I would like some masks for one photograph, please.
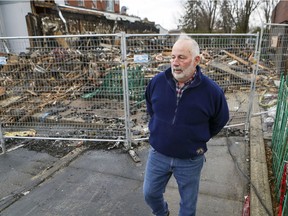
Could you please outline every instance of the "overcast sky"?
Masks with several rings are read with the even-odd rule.
[[[122,6],[124,6],[128,7],[127,14],[130,15],[135,15],[140,17],[141,19],[148,18],[149,21],[152,21],[156,23],[154,24],[160,24],[160,25],[168,30],[175,29],[177,28],[178,19],[180,18],[183,13],[184,9],[183,8],[183,0],[147,0],[143,1],[139,0],[120,0],[120,10]]]

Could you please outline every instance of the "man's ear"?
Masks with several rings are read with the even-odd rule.
[[[198,64],[200,63],[201,57],[198,55],[197,55],[194,60],[195,60],[195,63]]]

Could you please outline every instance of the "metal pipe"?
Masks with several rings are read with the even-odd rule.
[[[125,32],[121,32],[120,34],[121,38],[121,65],[122,73],[123,91],[124,107],[125,117],[125,121],[126,139],[127,139],[126,146],[125,146],[128,151],[131,147],[132,140],[131,139],[131,133],[130,116],[130,112],[129,89],[128,78],[127,63],[127,58],[126,60],[127,53],[126,39]]]
[[[60,9],[58,4],[56,2],[55,6],[56,4],[56,9],[58,12],[60,18],[63,22],[65,26],[66,33],[69,33],[66,20],[65,19],[63,16],[63,15]]]

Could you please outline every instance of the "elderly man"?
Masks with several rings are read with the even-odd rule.
[[[179,213],[180,216],[195,216],[199,188],[200,176],[205,158],[204,154],[207,150],[207,143],[211,137],[215,136],[225,125],[229,118],[229,112],[226,100],[222,89],[213,81],[204,75],[198,65],[200,60],[200,53],[199,46],[195,40],[184,34],[179,37],[172,48],[171,63],[171,67],[165,71],[158,74],[149,82],[145,94],[146,98],[147,110],[151,118],[149,123],[150,137],[149,141],[151,146],[148,157],[145,174],[143,191],[145,200],[152,210],[155,215],[160,216],[169,215],[168,203],[164,199],[163,195],[167,184],[172,174],[173,174],[177,182],[181,199]]]

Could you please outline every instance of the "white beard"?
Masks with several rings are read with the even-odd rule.
[[[183,70],[182,69],[180,68],[173,68],[172,66],[171,70],[172,68],[172,74],[177,81],[184,82],[188,80],[194,75],[195,71],[194,62],[192,62],[192,64],[190,66]],[[178,69],[182,70],[181,72],[179,73],[174,72]]]

